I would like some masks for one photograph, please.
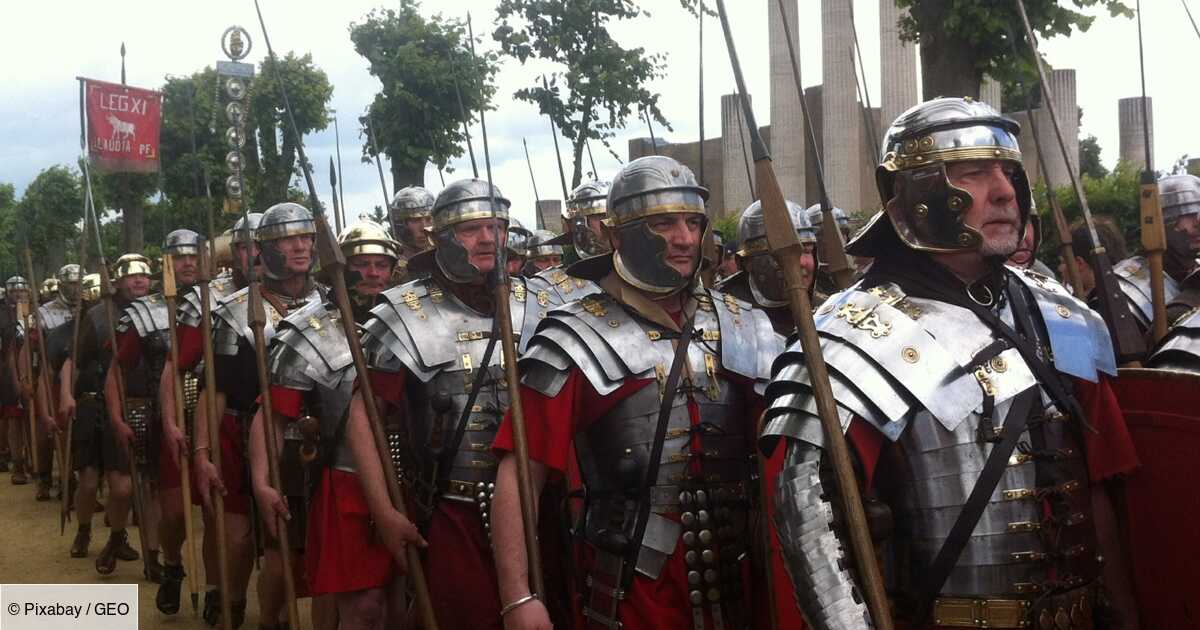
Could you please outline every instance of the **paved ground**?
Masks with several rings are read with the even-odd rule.
[[[158,585],[142,580],[142,564],[140,560],[135,562],[118,562],[116,571],[111,576],[101,576],[95,571],[94,562],[108,535],[101,513],[94,516],[91,552],[85,559],[70,558],[69,551],[76,529],[73,513],[64,535],[59,536],[59,502],[35,502],[35,485],[12,486],[9,473],[0,473],[0,532],[4,533],[0,546],[0,583],[57,583],[80,584],[105,582],[120,583],[139,583],[139,628],[166,628],[174,630],[197,630],[209,628],[199,617],[193,617],[187,594],[187,581],[183,585],[183,608],[174,618],[163,615],[156,609],[154,601]],[[252,577],[248,596],[247,617],[243,629],[257,629],[257,598]],[[300,605],[304,628],[311,628],[306,599]],[[129,528],[130,544],[140,550],[137,528]],[[194,513],[196,537],[202,535],[202,522],[198,508]],[[198,581],[201,606],[203,602],[204,579]]]

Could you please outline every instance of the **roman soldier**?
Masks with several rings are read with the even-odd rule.
[[[244,287],[220,303],[214,314],[213,337],[218,409],[226,410],[221,421],[222,477],[226,513],[249,514],[252,487],[248,475],[246,456],[247,435],[260,392],[254,342],[249,316],[249,290]],[[315,224],[309,210],[297,203],[285,202],[274,205],[265,212],[254,232],[261,263],[263,308],[266,316],[265,334],[268,339],[274,335],[278,323],[291,312],[323,298],[310,273],[315,261],[313,249]],[[276,540],[265,540],[264,558],[258,584],[261,626],[270,628],[286,621],[281,554]],[[228,538],[251,536],[251,530],[227,531]],[[205,435],[205,448],[212,448],[211,436]],[[303,535],[294,535],[290,540],[302,543]],[[200,492],[212,492],[212,479],[208,477],[210,486]]]
[[[28,461],[26,435],[28,431],[28,419],[24,408],[31,392],[25,391],[18,374],[19,352],[23,334],[18,315],[18,303],[28,302],[30,290],[27,282],[22,276],[12,276],[5,283],[5,300],[3,310],[0,314],[0,342],[3,354],[0,378],[0,420],[4,426],[12,469],[11,481],[15,486],[28,484],[29,467],[32,463]]]
[[[76,354],[67,357],[60,369],[60,402],[57,419],[62,430],[72,420],[72,461],[78,476],[75,505],[79,528],[71,549],[71,557],[87,557],[91,536],[91,517],[96,508],[96,494],[100,474],[105,475],[108,492],[106,515],[110,531],[108,540],[95,561],[96,571],[102,575],[113,574],[117,560],[134,561],[141,557],[129,544],[125,529],[129,516],[133,491],[131,474],[133,465],[129,446],[134,436],[128,433],[118,434],[109,417],[113,405],[106,404],[108,372],[112,359],[109,323],[106,306],[101,299],[98,280],[95,292],[87,291],[82,299],[95,300],[78,327],[79,339],[68,344],[76,348]],[[150,261],[140,254],[124,254],[114,263],[112,271],[115,291],[112,297],[114,312],[119,312],[135,300],[147,294],[150,286]],[[147,562],[144,566],[145,577],[157,581],[158,575],[150,575],[158,569]]]
[[[1168,325],[1185,312],[1200,304],[1196,289],[1182,301],[1178,301],[1181,285],[1197,268],[1196,257],[1200,250],[1200,178],[1189,174],[1167,176],[1158,181],[1160,200],[1167,244],[1163,259],[1164,300],[1169,306],[1167,319]],[[1149,332],[1154,318],[1151,293],[1150,266],[1144,255],[1136,255],[1115,264],[1113,269],[1118,278],[1118,286],[1129,302],[1135,319],[1143,332]],[[1191,278],[1190,286],[1200,282],[1200,278]]]
[[[567,226],[566,232],[546,242],[547,245],[558,246],[560,251],[563,244],[572,244],[578,259],[589,259],[612,251],[602,232],[602,222],[607,215],[607,195],[610,183],[602,181],[590,181],[582,184],[573,190],[567,200],[564,220]],[[560,305],[601,290],[595,282],[571,276],[559,265],[544,270],[527,279],[530,293],[536,295],[539,301],[546,301],[553,305]]]
[[[495,292],[486,280],[495,268],[507,232],[509,201],[482,179],[464,179],[450,184],[439,194],[433,208],[433,249],[410,259],[410,267],[430,273],[428,277],[386,290],[363,328],[362,346],[369,359],[374,390],[381,403],[394,459],[409,488],[412,517],[419,529],[392,507],[385,490],[383,474],[361,400],[352,404],[346,433],[375,530],[398,563],[404,563],[404,546],[430,541],[424,560],[429,592],[441,628],[500,628],[500,606],[491,552],[491,499],[498,461],[489,448],[508,402],[500,347],[486,353],[494,334]],[[520,278],[513,278],[509,297],[513,329],[523,345],[544,311]]]
[[[208,589],[205,594],[202,618],[212,627],[220,622],[222,592],[218,588],[219,554],[225,553],[229,562],[231,597],[231,625],[237,629],[244,621],[248,583],[254,566],[255,550],[250,495],[245,467],[244,434],[237,413],[225,404],[225,394],[205,390],[200,380],[193,428],[192,469],[195,489],[193,500],[201,505],[205,528],[202,552]],[[252,212],[237,221],[230,231],[228,256],[231,270],[210,281],[210,313],[214,330],[217,323],[216,314],[226,300],[237,295],[245,296],[246,274],[249,264],[260,270],[256,232],[263,214]],[[178,314],[179,340],[178,369],[184,377],[200,369],[203,356],[201,325],[202,311],[199,287],[183,295]],[[215,536],[216,524],[212,496],[214,492],[222,493],[227,550],[218,549]],[[218,396],[216,409],[223,410],[218,437],[211,439],[208,429],[207,396]],[[174,375],[168,372],[173,367],[169,364],[164,367],[159,399],[173,406]],[[221,449],[221,471],[217,470],[210,458],[213,447]],[[218,259],[226,255],[218,249]],[[238,390],[240,396],[250,396]]]
[[[69,341],[71,333],[68,325],[74,320],[74,309],[78,305],[81,287],[82,271],[78,264],[67,264],[60,268],[54,278],[55,296],[38,307],[39,332],[46,341],[48,355],[52,346]],[[39,428],[43,433],[39,438],[42,469],[38,471],[38,486],[36,498],[41,501],[50,500],[51,476],[51,460],[54,443],[52,435],[55,430],[53,412],[56,407],[58,380],[57,371],[52,370],[51,384],[56,390],[44,392],[38,389],[38,404],[40,419]],[[44,369],[39,365],[38,370]]]
[[[590,628],[748,628],[756,615],[749,575],[751,504],[755,498],[753,455],[761,388],[766,384],[770,362],[783,346],[765,314],[732,296],[703,287],[699,280],[702,237],[708,225],[704,202],[708,195],[687,167],[666,156],[648,156],[629,162],[616,176],[609,191],[605,235],[615,251],[574,263],[569,273],[597,282],[602,291],[551,311],[528,345],[519,365],[533,489],[537,494],[549,476],[569,477],[585,499],[575,537],[579,594],[574,626]],[[545,628],[550,622],[541,594],[530,591],[510,420],[506,419],[492,447],[502,454],[491,516],[504,622],[507,628]]]
[[[44,278],[41,288],[39,292],[38,301],[39,306],[47,303],[55,299],[58,295],[59,287],[58,288],[59,281],[57,277]]]
[[[796,326],[792,318],[787,297],[784,293],[782,273],[767,244],[766,230],[760,201],[756,201],[741,214],[738,226],[738,241],[742,246],[738,253],[739,271],[717,283],[714,288],[751,304],[765,312],[770,319],[775,331],[786,338],[795,332]],[[793,223],[804,249],[801,261],[811,290],[816,258],[816,231],[810,223],[804,208],[793,202],[787,200],[787,207]]]
[[[1003,264],[1017,247],[1033,203],[1017,140],[1019,124],[972,98],[938,98],[908,109],[889,128],[877,180],[885,206],[848,247],[848,254],[874,257],[874,263],[857,284],[830,297],[815,315],[834,397],[862,477],[868,520],[896,617],[917,627],[1093,628],[1111,601],[1119,611],[1135,615],[1105,482],[1137,466],[1129,435],[1106,378],[1116,373],[1111,342],[1102,319],[1053,279]],[[872,625],[860,592],[836,489],[826,472],[825,441],[803,352],[797,343],[775,362],[761,446],[770,454],[782,440],[787,456],[774,493],[776,527],[798,603],[812,628],[866,628]]]
[[[117,323],[118,351],[115,358],[123,371],[127,418],[116,417],[113,422],[130,424],[131,428],[144,422],[145,428],[134,429],[135,434],[144,431],[148,437],[138,461],[146,460],[146,474],[142,477],[150,491],[146,494],[146,512],[155,515],[142,525],[143,531],[157,525],[156,537],[146,537],[161,543],[162,580],[156,595],[156,606],[163,614],[174,615],[179,611],[181,585],[185,576],[181,554],[186,532],[184,519],[190,514],[183,509],[178,458],[187,455],[187,439],[176,425],[173,401],[170,407],[171,416],[166,415],[159,395],[161,378],[170,355],[171,332],[169,328],[168,305],[163,294],[156,293],[136,300],[123,310]],[[202,236],[192,230],[178,229],[167,234],[162,249],[164,256],[169,255],[175,278],[181,292],[190,291],[198,280],[200,248],[204,246]],[[184,387],[193,394],[184,398],[194,411],[195,376],[191,375],[191,387]],[[150,555],[158,556],[155,546],[151,545]]]
[[[400,244],[399,261],[396,267],[394,283],[398,284],[413,279],[407,270],[407,260],[430,247],[428,232],[431,223],[430,214],[435,199],[430,191],[420,186],[408,186],[396,192],[391,201],[389,211],[389,218],[393,237]]]
[[[368,629],[402,623],[405,612],[388,604],[388,587],[392,581],[392,557],[376,535],[346,434],[346,420],[356,375],[336,304],[313,301],[281,321],[271,345],[270,364],[274,429],[281,439],[280,465],[287,470],[306,465],[299,460],[312,459],[303,474],[312,493],[304,514],[291,513],[293,519],[306,518],[305,571],[309,592],[315,597],[333,595],[340,629]],[[337,240],[346,259],[347,274],[354,274],[350,294],[356,322],[364,324],[378,295],[389,286],[400,248],[381,225],[363,221],[344,230]],[[255,497],[267,523],[274,522],[272,514],[285,515],[289,510],[277,491],[268,485],[255,485]],[[257,480],[267,479],[264,441],[254,438],[250,460]],[[258,414],[250,435],[257,437],[263,417]]]
[[[1167,321],[1169,326],[1190,310],[1200,306],[1200,273],[1196,268],[1196,258],[1200,251],[1200,177],[1188,174],[1169,175],[1159,180],[1160,202],[1168,232],[1168,249],[1164,263],[1168,276],[1177,276],[1179,280],[1179,290],[1174,299],[1167,299]],[[1183,242],[1186,238],[1186,248]]]
[[[813,298],[814,304],[822,302],[825,298],[838,290],[832,273],[830,273],[826,264],[820,263],[816,272]],[[824,246],[824,241],[826,237],[823,233],[824,224],[823,213],[820,203],[807,207],[806,212],[809,223],[815,229],[818,243],[816,249],[821,250]],[[851,226],[848,214],[842,208],[834,206],[832,211],[836,224],[844,242],[850,239]],[[858,265],[858,260],[850,260],[851,264]]]
[[[563,247],[553,243],[559,236],[548,230],[535,230],[528,240],[528,254],[523,273],[527,277],[535,275],[549,269],[558,267],[562,264]]]
[[[523,275],[527,258],[529,254],[529,243],[532,233],[522,225],[518,218],[510,216],[507,231],[507,269],[511,277],[519,277]]]

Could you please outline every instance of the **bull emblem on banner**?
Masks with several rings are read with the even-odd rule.
[[[114,115],[108,114],[106,118],[112,128],[110,138],[113,141],[118,141],[123,139],[134,140],[136,127],[134,123],[122,120]]]

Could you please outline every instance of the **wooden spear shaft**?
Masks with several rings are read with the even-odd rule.
[[[791,219],[769,155],[759,133],[745,90],[745,85],[728,21],[724,0],[716,0],[746,124],[749,128],[768,244],[781,269],[792,316],[796,323],[824,436],[824,449],[832,463],[838,492],[843,500],[843,510],[852,547],[867,603],[876,627],[882,630],[891,630],[893,625],[881,572],[877,562],[862,503],[857,480],[839,418],[815,323],[801,259],[804,250]]]
[[[164,254],[162,263],[163,283],[163,293],[168,312],[169,355],[172,364],[174,413],[172,418],[161,418],[163,422],[172,421],[180,432],[186,433],[186,423],[183,384],[178,367],[179,363],[177,316],[177,293],[172,254]],[[178,455],[181,480],[181,499],[184,518],[186,543],[188,588],[194,617],[198,614],[198,598],[197,577],[199,570],[196,551],[194,526],[192,516],[190,456],[185,452]]]

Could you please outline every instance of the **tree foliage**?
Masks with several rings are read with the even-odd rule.
[[[492,35],[504,52],[524,64],[532,58],[552,62],[561,68],[549,75],[549,81],[543,84],[540,77],[531,77],[531,85],[515,92],[517,99],[537,104],[542,114],[548,115],[570,144],[572,163],[571,186],[580,184],[586,142],[590,139],[600,140],[611,151],[608,140],[633,117],[648,113],[663,126],[670,129],[657,104],[659,96],[648,89],[648,84],[666,73],[663,55],[648,55],[643,47],[625,49],[613,39],[607,27],[615,21],[636,19],[649,14],[631,0],[501,0],[497,8],[499,24]]]
[[[1101,161],[1101,148],[1095,135],[1090,135],[1080,141],[1079,146],[1079,164],[1081,174],[1097,179],[1107,176],[1110,172],[1103,165]]]
[[[494,78],[498,59],[495,53],[482,52],[474,61],[467,50],[466,26],[463,21],[436,15],[427,19],[418,12],[419,4],[413,0],[402,0],[399,10],[374,10],[360,23],[350,24],[350,36],[356,51],[368,61],[370,73],[381,81],[383,88],[374,98],[362,119],[363,159],[368,162],[375,156],[365,128],[373,122],[378,150],[389,157],[393,190],[410,185],[423,185],[425,166],[428,161],[444,169],[449,159],[463,154],[466,140],[458,99],[460,95],[468,126],[475,118],[481,105],[488,104],[495,92]]]
[[[1092,214],[1096,217],[1107,217],[1115,223],[1132,252],[1140,237],[1139,170],[1135,165],[1121,160],[1112,172],[1097,177],[1084,173],[1081,182]],[[1063,186],[1054,191],[1068,224],[1082,217],[1080,206],[1071,187]],[[1057,235],[1047,234],[1043,241],[1039,258],[1052,266],[1057,264],[1058,257],[1056,249]],[[1053,221],[1049,214],[1049,205],[1044,202],[1046,195],[1044,185],[1039,183],[1034,192],[1034,198],[1043,216],[1043,225],[1052,232]]]
[[[923,68],[923,92],[927,99],[939,96],[978,96],[981,78],[986,74],[1006,84],[1021,82],[1031,85],[1037,82],[1018,12],[1013,3],[976,0],[895,0],[898,7],[909,10],[899,22],[902,38],[919,43]],[[1096,17],[1080,10],[1099,8],[1107,10],[1110,15],[1131,17],[1133,13],[1124,0],[1071,0],[1072,7],[1054,0],[1023,0],[1035,35],[1042,39],[1088,30]],[[1019,54],[1013,55],[1015,34]]]

